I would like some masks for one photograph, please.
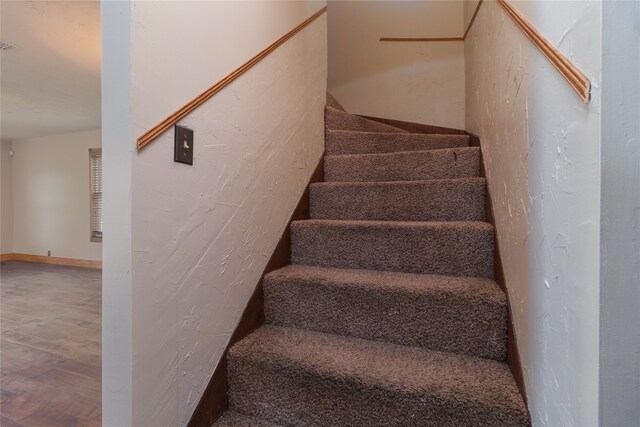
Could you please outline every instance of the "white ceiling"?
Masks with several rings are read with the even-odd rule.
[[[100,4],[98,0],[71,1],[0,1],[0,40],[16,47],[10,50],[0,52],[0,135],[3,140],[14,140],[100,128],[100,69],[101,65],[100,26]]]

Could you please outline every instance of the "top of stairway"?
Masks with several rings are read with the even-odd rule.
[[[326,155],[383,153],[387,152],[427,150],[466,147],[470,146],[470,135],[436,134],[400,133],[376,132],[368,132],[348,130],[326,130]]]
[[[331,94],[327,92],[326,110],[325,115],[333,119],[327,121],[327,129],[334,130],[338,129],[347,130],[354,130],[366,131],[363,127],[379,128],[381,132],[394,132],[401,133],[424,134],[459,135],[469,135],[465,130],[440,126],[405,121],[401,120],[384,118],[372,116],[352,114],[347,111]],[[360,125],[353,127],[349,127],[344,121],[348,120],[348,116],[351,116],[350,120]],[[341,118],[343,120],[335,120]]]

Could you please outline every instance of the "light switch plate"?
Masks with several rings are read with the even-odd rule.
[[[174,162],[176,162],[193,165],[194,135],[193,130],[176,124],[175,126],[174,139]]]

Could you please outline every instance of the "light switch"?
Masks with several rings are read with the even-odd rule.
[[[194,137],[194,131],[176,124],[175,127],[174,152],[174,162],[184,163],[191,165],[193,164]]]

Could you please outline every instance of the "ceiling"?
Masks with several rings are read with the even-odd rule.
[[[100,8],[99,0],[69,1],[23,1],[2,1],[0,7],[0,41],[16,47],[10,50],[0,51],[0,137],[4,140],[17,140],[100,128],[100,71],[101,63]]]

